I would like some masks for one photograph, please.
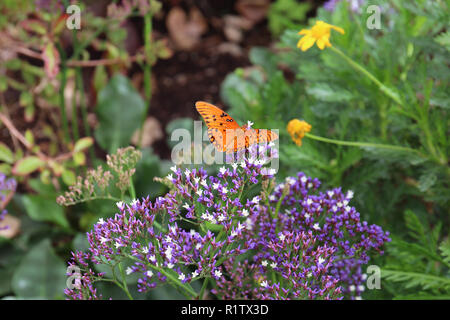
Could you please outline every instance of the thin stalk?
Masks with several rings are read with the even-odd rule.
[[[209,279],[207,276],[206,278],[205,278],[200,291],[198,298],[200,301],[203,298],[205,289],[206,289]]]
[[[338,140],[331,139],[318,136],[309,133],[305,133],[305,136],[311,139],[324,142],[331,143],[338,145],[352,146],[361,147],[370,147],[377,148],[386,149],[416,153],[421,156],[423,156],[419,151],[411,148],[393,145],[373,143],[363,142],[357,142]]]
[[[66,109],[64,91],[66,86],[67,80],[67,68],[66,63],[65,54],[62,48],[59,46],[60,50],[61,62],[61,79],[59,91],[60,99],[60,103],[59,105],[61,114],[63,130],[64,134],[65,141],[68,142],[71,140],[70,138],[68,121],[66,111]]]
[[[144,72],[144,83],[145,97],[147,101],[146,107],[143,115],[140,132],[138,146],[140,148],[142,144],[143,134],[143,128],[151,103],[152,88],[151,79],[152,65],[151,67],[150,59],[146,59],[146,64],[145,62],[143,66]],[[145,55],[147,58],[150,57],[152,48],[151,49],[152,41],[152,14],[150,10],[144,17],[144,45]]]
[[[341,57],[348,63],[356,70],[360,72],[377,85],[381,91],[398,104],[402,106],[403,104],[401,100],[391,89],[386,86],[371,73],[366,69],[362,66],[353,60],[340,50],[333,46],[329,48],[336,53]]]

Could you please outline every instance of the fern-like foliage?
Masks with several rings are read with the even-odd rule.
[[[437,224],[434,228],[427,228],[420,220],[414,212],[407,210],[404,215],[406,225],[408,228],[410,237],[415,242],[409,242],[398,239],[394,239],[388,248],[390,259],[387,265],[382,270],[382,276],[383,280],[398,284],[401,287],[395,289],[394,299],[450,299],[450,242],[448,238],[439,242],[440,236],[441,224]]]

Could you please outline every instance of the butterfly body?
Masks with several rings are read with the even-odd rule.
[[[203,118],[208,128],[208,136],[211,143],[215,146],[218,151],[229,153],[237,152],[241,150],[245,149],[254,144],[265,143],[278,139],[278,135],[274,131],[263,129],[255,129],[251,128],[247,125],[239,126],[234,119],[221,109],[213,105],[206,102],[199,101],[195,103],[197,110]]]

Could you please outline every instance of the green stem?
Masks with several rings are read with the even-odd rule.
[[[202,299],[204,295],[204,292],[207,286],[209,279],[207,276],[206,278],[205,278],[200,291],[198,298],[199,300],[203,300]]]
[[[132,200],[136,199],[136,194],[133,181],[131,176],[129,179],[129,193]]]
[[[68,122],[66,111],[65,99],[64,92],[66,86],[67,78],[67,71],[66,62],[64,58],[62,58],[61,61],[61,79],[59,91],[60,99],[60,109],[63,129],[65,141],[68,142],[70,141],[70,138]],[[63,54],[62,52],[61,57],[63,57],[64,53]]]
[[[329,48],[336,53],[341,57],[355,69],[365,75],[366,77],[377,85],[381,91],[393,100],[398,104],[402,106],[403,104],[400,98],[396,93],[386,86],[380,81],[371,73],[369,71],[353,60],[340,50],[333,46]]]
[[[369,147],[387,149],[416,153],[422,156],[423,156],[420,152],[416,150],[411,148],[393,145],[373,143],[363,142],[357,142],[338,140],[331,139],[318,136],[309,133],[305,133],[305,136],[311,139],[312,139],[323,142],[336,144],[339,145],[351,146],[362,147]]]
[[[189,298],[193,298],[197,297],[197,294],[193,288],[187,283],[183,283],[177,278],[172,274],[163,269],[152,264],[146,264],[154,270],[161,273],[162,274],[168,278],[168,280],[174,284],[181,289],[182,289],[186,292],[190,294]],[[139,262],[142,263],[142,261],[131,255],[126,254],[126,256],[131,259]]]
[[[152,38],[152,14],[150,10],[144,17],[144,48],[145,52],[146,62],[143,67],[144,71],[144,83],[145,97],[147,101],[146,107],[143,116],[142,120],[138,146],[140,148],[142,144],[143,134],[143,128],[151,103],[152,88],[151,79],[151,74],[152,70],[151,61],[149,58],[152,54],[151,50]]]
[[[121,263],[118,264],[118,265],[120,273],[121,273],[122,281],[122,287],[123,291],[124,291],[130,300],[134,300],[128,289],[128,287],[126,281],[126,276]]]

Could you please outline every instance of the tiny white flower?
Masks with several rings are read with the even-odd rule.
[[[224,187],[223,189],[222,187],[222,193],[226,194],[227,192],[228,194],[228,189]]]
[[[354,194],[355,193],[351,190],[348,190],[347,195],[346,193],[346,198],[349,199],[353,198]]]
[[[103,218],[100,218],[97,223],[98,224],[103,225],[105,222]]]
[[[171,243],[172,241],[172,239],[168,234],[165,239],[166,242]],[[169,249],[170,248],[171,250],[171,247],[167,248]]]
[[[133,271],[131,267],[128,267],[126,270],[126,274],[129,275],[132,273],[133,273]]]
[[[247,218],[245,222],[247,230],[252,230],[253,228],[253,221],[249,218]]]
[[[234,163],[231,164],[232,167],[235,171],[237,168],[238,164],[234,162]]]
[[[270,142],[269,142],[268,146],[270,147],[274,147],[275,145],[276,144],[272,141]]]
[[[264,280],[264,281],[261,282],[261,287],[267,288],[268,286],[268,282]]]
[[[283,241],[285,240],[286,236],[283,234],[282,233],[279,237],[280,240]]]
[[[198,276],[199,275],[198,270],[194,270],[196,271],[192,272],[192,278],[194,278]]]
[[[308,183],[307,187],[310,189],[314,186],[313,185],[312,183]]]
[[[155,255],[151,255],[149,258],[150,261],[155,262],[156,260],[156,256]]]
[[[117,202],[116,201],[116,206],[120,209],[118,210],[123,210],[124,206],[124,203],[121,201]]]
[[[245,161],[242,161],[240,165],[244,170],[246,168],[246,164]]]
[[[214,183],[213,185],[213,189],[216,190],[218,189],[219,185],[219,183]]]
[[[350,206],[346,206],[345,209],[346,212],[350,212],[351,211],[351,207]]]
[[[150,270],[149,269],[146,273],[146,276],[150,278],[153,276],[153,272]]]
[[[245,217],[246,217],[250,214],[249,213],[247,209],[243,209],[242,211],[242,215]]]
[[[215,270],[214,273],[217,278],[220,278],[222,275],[221,271],[219,270]]]
[[[182,281],[185,280],[186,276],[185,277],[184,273],[180,273],[182,274],[179,274],[178,279]]]
[[[268,261],[267,260],[263,260],[261,263],[261,264],[263,267],[267,267],[268,263]]]
[[[170,171],[171,170],[174,172],[178,171],[177,170],[176,164],[175,166],[170,167]]]
[[[260,200],[258,196],[255,196],[252,200],[251,202],[255,204],[258,204]]]
[[[325,259],[321,257],[319,257],[318,262],[319,264],[323,264],[325,261]]]
[[[201,249],[202,245],[201,243],[197,243],[196,245],[196,249],[199,250]]]
[[[168,174],[167,177],[169,180],[173,180],[173,174]]]
[[[244,225],[239,222],[238,223],[238,227],[237,225],[238,230],[242,230],[246,227]]]
[[[226,218],[224,214],[220,214],[218,218],[218,221],[221,222],[225,220]]]
[[[270,195],[269,198],[270,201],[275,201],[276,199],[275,195]]]
[[[184,173],[186,177],[186,178],[190,176],[191,172],[187,167]]]
[[[251,128],[254,123],[248,120],[247,124],[247,128]]]
[[[171,269],[174,267],[174,264],[173,264],[169,262],[167,265],[168,268]]]
[[[314,201],[310,198],[308,198],[306,202],[308,206],[312,204],[313,202]]]
[[[318,230],[320,230],[320,227],[318,223],[316,223],[313,225],[313,229]]]
[[[223,175],[226,173],[226,169],[223,165],[219,170],[219,172]]]
[[[354,292],[356,288],[355,285],[351,285],[350,287],[349,285],[349,290],[353,292],[353,290]]]
[[[362,300],[362,297],[361,296],[357,296],[356,295],[355,300]]]
[[[277,263],[275,262],[274,262],[269,265],[273,268],[276,268],[277,267]]]
[[[122,247],[122,243],[121,245],[120,243],[116,241],[115,244],[115,248],[118,249],[120,247]]]
[[[337,205],[340,209],[343,205],[343,203],[342,202],[338,202]]]
[[[237,232],[233,230],[230,234],[231,237],[234,237],[238,235],[238,233]]]
[[[296,183],[296,179],[292,177],[288,177],[287,176],[286,181],[289,185],[294,185]]]
[[[312,277],[312,273],[310,271],[307,275],[308,278]]]
[[[307,178],[304,176],[302,176],[300,180],[302,183],[306,183],[307,182]]]
[[[363,292],[365,289],[364,285],[359,285],[358,288],[359,292]]]
[[[338,210],[337,206],[335,205],[332,206],[332,211],[335,212]]]
[[[200,183],[202,186],[207,187],[208,185],[207,186],[207,181],[204,179],[202,179]]]
[[[193,236],[197,234],[197,232],[193,229],[191,229],[190,232],[191,235]]]
[[[110,241],[110,240],[104,237],[100,237],[101,244],[104,244],[106,242]]]
[[[201,197],[203,193],[203,190],[202,189],[198,189],[200,190],[196,190],[198,191],[196,192],[199,197]]]
[[[365,274],[362,274],[362,280],[366,280],[367,278],[367,274],[363,273]]]
[[[330,198],[333,197],[334,193],[333,191],[328,191],[327,193]]]
[[[307,213],[306,212],[304,216],[306,220],[307,219],[310,218],[310,214]]]
[[[149,250],[148,246],[147,246],[143,248],[142,251],[145,255],[146,254],[150,251]]]
[[[189,209],[189,204],[185,203],[183,206],[183,208],[187,209],[188,211]]]
[[[197,184],[199,183],[200,179],[199,177],[194,177],[194,183]]]

